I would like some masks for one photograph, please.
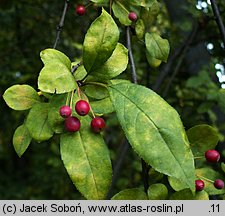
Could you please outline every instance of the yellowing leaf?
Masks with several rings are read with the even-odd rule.
[[[170,176],[175,177],[182,180],[188,189],[189,188],[193,191],[195,191],[195,187],[194,182],[195,178],[194,169],[194,159],[182,123],[178,114],[174,108],[173,108],[157,94],[151,90],[139,85],[124,83],[118,83],[114,82],[114,84],[109,86],[110,97],[117,114],[118,119],[125,133],[125,134],[133,148],[139,155],[143,159],[156,170]]]
[[[119,37],[119,30],[116,24],[110,15],[103,9],[101,14],[91,25],[85,36],[85,38],[83,46],[83,63],[85,68],[87,72],[89,72],[100,66],[107,61],[110,56],[111,56],[113,52],[116,47]]]
[[[64,165],[71,179],[77,188],[83,195],[86,199],[105,199],[111,182],[112,173],[111,160],[110,162],[109,152],[105,144],[103,139],[100,134],[93,133],[90,128],[91,117],[86,116],[81,118],[81,128],[79,132],[71,133],[66,133],[61,135],[60,144],[61,154]]]

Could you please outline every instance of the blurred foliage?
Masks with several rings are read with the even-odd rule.
[[[40,51],[53,46],[56,34],[56,30],[64,5],[64,1],[42,0],[33,1],[25,0],[1,0],[0,5],[0,92],[1,97],[0,102],[1,121],[0,128],[0,199],[83,199],[74,187],[62,163],[59,153],[59,144],[57,139],[41,144],[33,142],[20,160],[13,149],[12,138],[15,128],[23,123],[24,112],[16,112],[9,109],[3,100],[2,95],[7,88],[16,83],[21,84],[27,83],[37,89],[37,77],[42,65],[39,56]],[[225,107],[224,92],[221,88],[221,83],[216,75],[225,73],[221,68],[225,66],[224,45],[221,40],[220,35],[210,5],[202,7],[204,1],[179,0],[179,8],[177,8],[177,1],[160,0],[160,13],[151,25],[151,31],[160,33],[163,38],[168,38],[171,46],[170,58],[167,65],[163,63],[158,69],[150,68],[143,52],[144,43],[135,36],[135,29],[133,29],[133,49],[139,83],[153,88],[162,73],[169,71],[156,91],[166,99],[180,114],[187,130],[195,125],[204,123],[212,125],[220,134],[220,144],[216,147],[222,154],[222,161],[225,161],[224,138],[225,133],[224,113]],[[87,13],[82,17],[75,15],[75,7],[79,2],[88,5],[89,1],[71,0],[65,21],[65,25],[62,31],[60,43],[57,48],[68,56],[74,61],[78,61],[81,56],[83,39],[87,29],[94,18],[98,16],[101,9],[92,4],[87,7]],[[111,195],[126,188],[133,188],[142,186],[141,171],[141,164],[136,154],[132,151],[128,150],[118,175],[116,183],[111,191]],[[105,133],[105,139],[111,151],[111,156],[114,166],[124,141],[124,136],[118,126],[115,114],[109,114],[106,118],[108,127]],[[173,190],[169,187],[167,179],[152,169],[149,172],[151,184],[162,183],[168,187],[169,193]],[[225,21],[225,1],[220,1],[218,6]],[[186,39],[196,26],[195,34],[190,43],[186,44]],[[120,40],[125,45],[124,27],[120,25],[121,35]],[[130,78],[129,69],[121,77]],[[175,53],[186,46],[180,54],[174,57]],[[171,76],[176,71],[176,75],[170,84]],[[209,49],[209,43],[213,45],[213,49]],[[175,11],[180,11],[177,16]],[[216,68],[216,64],[221,66]]]

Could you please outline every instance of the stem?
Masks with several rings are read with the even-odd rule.
[[[215,15],[217,24],[221,35],[224,46],[225,46],[225,28],[220,14],[219,9],[217,5],[216,0],[211,0],[211,3],[214,15]]]
[[[118,151],[119,153],[113,165],[113,174],[111,186],[107,195],[107,199],[110,199],[112,197],[113,191],[114,188],[119,177],[121,168],[122,168],[123,163],[128,153],[129,149],[129,143],[126,138],[125,140],[122,144],[121,142],[120,149]]]
[[[154,91],[159,92],[159,89],[161,85],[165,79],[168,75],[171,70],[171,68],[176,59],[181,56],[184,52],[186,48],[186,47],[190,46],[191,43],[189,42],[195,28],[196,24],[195,23],[192,29],[192,30],[188,36],[178,49],[172,54],[167,63],[160,74],[157,80],[153,86],[152,88]]]
[[[137,78],[136,67],[135,69],[135,64],[132,51],[131,37],[130,32],[130,28],[128,25],[126,33],[127,37],[127,42],[128,54],[129,58],[130,66],[132,77],[132,82],[136,84],[138,84]],[[144,185],[144,189],[146,193],[147,193],[149,185],[148,178],[149,177],[148,175],[149,167],[143,159],[141,159],[142,169],[142,176]]]
[[[71,70],[72,74],[74,74],[74,73],[82,63],[82,61],[73,66]]]
[[[194,25],[192,31],[189,36],[187,41],[186,42],[186,43],[183,50],[182,50],[180,58],[175,68],[173,73],[170,78],[167,84],[163,93],[163,97],[166,97],[170,87],[172,84],[175,78],[179,71],[180,67],[181,67],[184,60],[186,54],[189,49],[190,45],[191,44],[193,40],[196,35],[198,28],[198,24],[192,24]]]
[[[203,159],[204,157],[205,156],[201,156],[197,157],[194,157],[194,159]]]
[[[112,15],[112,8],[113,0],[110,0],[110,15]]]
[[[207,178],[200,175],[196,175],[198,178],[203,179],[211,183],[213,183],[215,182]]]
[[[130,28],[128,25],[127,29],[126,34],[127,32],[127,42],[128,54],[130,63],[132,78],[133,83],[137,84],[137,76],[134,60],[132,50],[131,43]]]
[[[72,105],[74,94],[74,90],[73,90],[71,95],[70,102],[70,107],[72,110]]]
[[[69,98],[70,92],[67,93],[66,105],[69,105]]]
[[[60,35],[63,27],[64,26],[64,22],[67,10],[69,4],[69,0],[65,0],[64,8],[63,11],[59,24],[56,29],[57,33],[56,34],[56,38],[53,48],[55,49],[57,46],[60,39]]]
[[[83,93],[85,99],[89,104],[91,113],[92,113],[93,118],[95,118],[96,117],[92,108],[89,101],[88,97]]]
[[[81,98],[81,94],[80,87],[78,87],[77,90],[78,96],[80,100]]]

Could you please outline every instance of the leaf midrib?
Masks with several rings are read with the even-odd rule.
[[[96,55],[92,64],[90,68],[88,73],[91,74],[94,70],[93,69],[95,62],[96,64],[96,58],[97,60],[99,56],[100,48],[103,46],[101,46],[97,48],[96,51]],[[103,44],[103,43],[107,29],[105,28],[109,25],[108,24],[106,21],[104,24],[104,30],[102,34],[100,39],[100,43],[98,44]]]
[[[45,126],[48,122],[48,110],[44,110],[46,111],[44,118],[45,116],[43,124],[41,126],[38,137],[39,137],[40,140],[40,137]],[[47,128],[52,129],[50,127]]]
[[[19,147],[18,151],[20,158],[22,156],[21,152],[23,145],[24,147],[24,142],[26,139],[25,135],[26,135],[28,131],[29,134],[29,132],[25,125],[23,125],[19,126],[24,128],[22,128],[23,130],[22,137]]]
[[[181,170],[185,177],[188,179],[187,175],[186,174],[182,168],[180,162],[178,161],[173,153],[167,144],[160,132],[160,130],[151,118],[151,117],[146,114],[138,105],[124,94],[122,92],[115,88],[112,87],[114,86],[110,86],[108,87],[112,88],[118,92],[126,98],[138,108],[153,124],[158,131],[158,132],[160,135],[160,136],[167,147],[173,156],[174,158],[177,162],[178,163]],[[129,86],[126,91],[126,93],[129,89]]]
[[[99,196],[98,189],[94,173],[92,169],[92,167],[88,156],[86,148],[83,141],[83,136],[81,132],[79,132],[80,137],[79,135],[81,141],[81,145],[85,153],[85,156],[86,158],[91,171],[92,176],[94,181],[95,188],[98,198]]]

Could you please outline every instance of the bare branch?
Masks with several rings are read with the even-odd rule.
[[[127,27],[126,36],[127,34],[127,45],[129,58],[131,70],[132,78],[133,83],[137,84],[137,75],[135,65],[132,51],[131,40],[130,31],[130,27]]]
[[[135,64],[132,51],[131,39],[130,32],[130,27],[127,27],[126,36],[127,34],[127,44],[129,59],[130,63],[130,67],[132,76],[132,82],[136,84],[138,83],[137,79],[137,75],[136,71]],[[146,194],[149,186],[148,177],[148,173],[149,167],[143,159],[141,159],[142,169],[142,175],[144,186],[144,187]]]
[[[187,39],[184,47],[183,48],[182,52],[180,53],[180,57],[178,62],[173,73],[170,78],[168,83],[163,93],[163,97],[165,97],[166,96],[168,92],[170,87],[172,84],[174,80],[174,79],[179,71],[180,68],[182,64],[186,54],[188,51],[190,47],[190,45],[194,39],[197,33],[197,32],[199,25],[197,24],[193,24],[193,27],[191,32]]]
[[[215,15],[216,21],[221,35],[224,46],[225,46],[225,29],[220,13],[219,9],[217,5],[216,0],[211,0],[211,3],[214,15]]]
[[[64,8],[63,11],[59,24],[56,29],[57,33],[56,34],[56,38],[53,48],[55,49],[57,46],[60,39],[60,35],[63,27],[64,26],[64,22],[67,10],[69,4],[69,0],[65,0]]]
[[[195,36],[197,32],[198,28],[198,24],[193,24],[193,26],[192,30],[188,36],[187,37],[185,41],[181,44],[180,48],[179,48],[170,56],[168,61],[167,63],[159,75],[158,79],[157,80],[153,86],[152,89],[157,92],[159,92],[159,89],[161,85],[165,79],[168,75],[174,62],[178,57],[182,57],[184,52],[185,54],[189,48],[189,47],[193,41],[193,36]]]

